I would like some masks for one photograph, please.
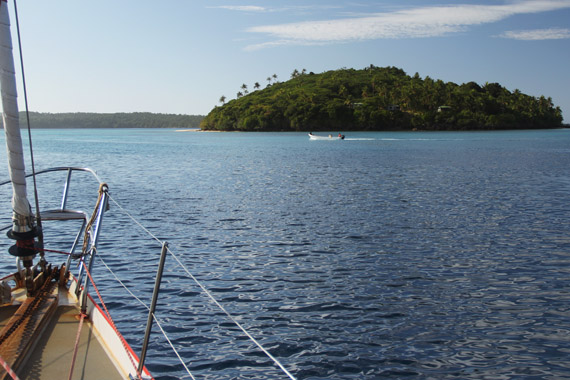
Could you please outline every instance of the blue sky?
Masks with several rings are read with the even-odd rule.
[[[371,65],[400,67],[410,74],[456,82],[498,82],[510,90],[518,89],[532,96],[548,95],[562,108],[566,123],[570,118],[570,0],[519,0],[477,1],[419,0],[415,1],[319,0],[270,0],[263,1],[219,0],[132,0],[91,2],[71,0],[49,2],[37,0],[18,0],[30,110],[44,112],[140,112],[206,114],[218,104],[221,95],[231,100],[245,83],[251,91],[256,81],[265,87],[268,77],[276,74],[281,82],[287,80],[295,69],[318,73],[345,67],[360,69]],[[13,4],[10,0],[13,27]]]

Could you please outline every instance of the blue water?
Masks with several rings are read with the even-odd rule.
[[[167,240],[177,256],[214,296],[299,379],[570,379],[570,284],[570,131],[346,133],[346,141],[310,141],[305,133],[212,133],[140,130],[34,130],[37,168],[65,165],[90,166],[110,185],[112,197],[161,239]],[[157,314],[194,376],[201,379],[273,379],[286,378],[203,294],[173,258],[169,256]],[[138,228],[128,225],[119,208],[111,206],[99,254],[147,304],[150,300],[160,247],[144,239]],[[113,317],[137,353],[140,348],[147,313],[119,289],[102,266],[95,270]],[[163,338],[156,334],[146,361],[157,379],[189,378]],[[3,267],[10,267],[13,260],[6,254],[1,257]]]

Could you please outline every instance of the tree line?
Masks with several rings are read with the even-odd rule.
[[[185,129],[198,128],[204,116],[200,115],[162,114],[141,112],[129,113],[48,113],[30,112],[30,124],[32,128],[170,128]],[[20,112],[20,125],[22,128],[27,127],[25,111]]]
[[[396,67],[376,67],[372,65],[361,70],[343,68],[318,74],[295,70],[287,82],[276,82],[265,88],[247,94],[239,93],[237,98],[216,107],[202,120],[200,127],[204,130],[280,131],[359,130],[458,130],[503,129],[557,128],[562,126],[562,113],[560,108],[554,105],[550,97],[525,95],[520,90],[509,91],[498,83],[487,83],[483,85],[473,82],[457,84],[427,77],[423,78],[417,73],[413,77]]]

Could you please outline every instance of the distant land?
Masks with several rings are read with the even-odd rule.
[[[48,113],[30,112],[30,124],[32,128],[171,128],[186,129],[199,128],[199,125],[204,116],[200,115],[161,114],[140,112],[130,113]],[[25,112],[20,112],[20,125],[22,128],[27,127]]]
[[[257,82],[252,92],[248,92],[245,83],[236,98],[226,103],[225,95],[220,98],[222,105],[214,108],[202,121],[199,127],[203,130],[242,131],[372,131],[395,130],[484,130],[507,129],[548,129],[564,127],[561,108],[554,105],[550,97],[525,95],[516,89],[511,92],[498,83],[486,83],[482,85],[472,82],[457,84],[427,77],[421,78],[417,72],[413,77],[397,67],[377,67],[372,65],[360,70],[343,68],[318,74],[295,70],[286,82],[271,82],[262,90]]]

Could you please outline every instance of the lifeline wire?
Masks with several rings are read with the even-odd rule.
[[[128,357],[136,372],[137,372],[138,378],[142,378],[141,373],[139,373],[138,369],[133,360],[133,357],[129,351],[127,343],[125,339],[120,333],[117,328],[108,310],[97,287],[85,262],[82,257],[79,265],[83,265],[83,269],[84,269],[98,297],[102,307],[104,311],[104,315],[108,320],[112,328],[115,332],[119,338],[126,352]]]
[[[173,257],[186,272],[189,276],[204,292],[232,321],[236,326],[240,328],[245,335],[254,343],[258,346],[259,349],[263,352],[291,379],[296,380],[294,376],[272,355],[234,318],[213,296],[195,277],[174,254],[173,252],[169,250]]]
[[[105,262],[101,257],[102,255],[101,253],[95,258],[103,263],[103,264],[120,285],[136,300],[145,308],[150,311],[150,308],[138,297],[126,286],[112,270]],[[153,318],[162,332],[165,338],[183,366],[192,379],[195,380],[195,378],[190,371],[186,365],[178,352],[162,327],[160,322],[153,312]]]
[[[223,311],[226,315],[267,357],[269,357],[291,380],[296,380],[294,376],[272,355],[230,314],[214,297],[200,281],[195,277],[169,248],[167,248],[168,251],[188,275],[202,290],[219,309]],[[161,241],[139,222],[129,213],[115,200],[109,195],[109,197],[117,207],[123,211],[123,212],[146,232],[158,242],[161,243]]]

